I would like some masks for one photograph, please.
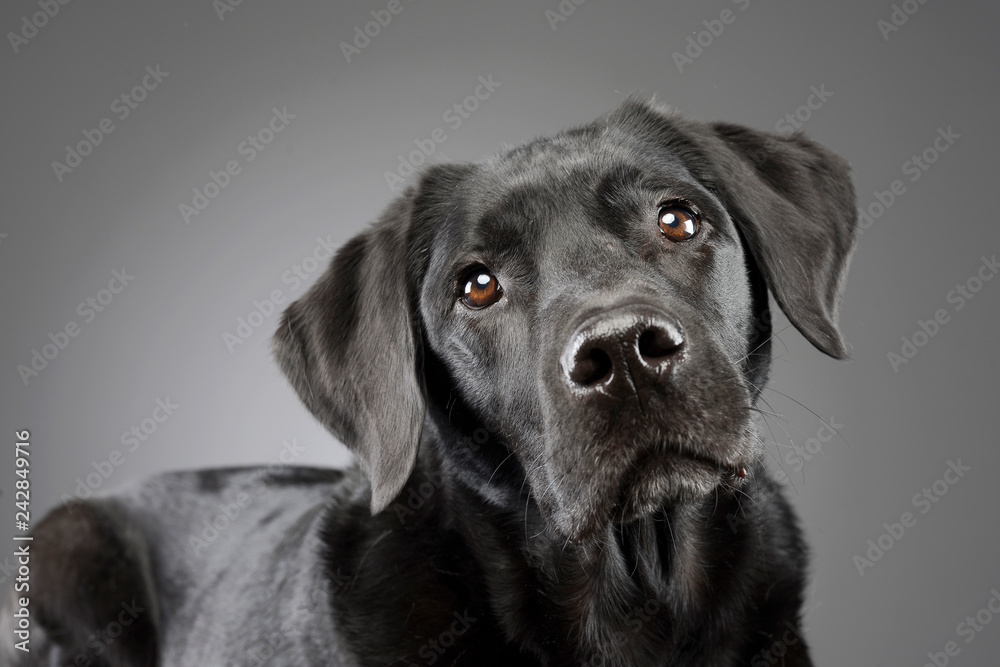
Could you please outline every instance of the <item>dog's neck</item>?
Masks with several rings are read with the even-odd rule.
[[[738,510],[727,496],[706,498],[704,503],[662,508],[658,513],[621,525],[608,525],[597,537],[584,543],[570,543],[553,528],[526,491],[516,505],[497,505],[486,500],[491,495],[444,474],[449,501],[439,508],[446,514],[445,525],[462,532],[482,575],[486,595],[506,634],[526,650],[545,655],[566,655],[595,664],[643,664],[666,651],[688,652],[687,642],[723,646],[724,638],[713,638],[714,619],[737,609],[743,599],[729,599],[724,595],[732,568],[720,559],[706,562],[705,542],[721,530],[731,531],[732,518]],[[723,557],[739,557],[746,535],[733,531],[731,547]],[[435,465],[425,458],[424,465]]]

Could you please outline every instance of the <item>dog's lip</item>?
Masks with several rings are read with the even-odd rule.
[[[703,480],[709,477],[736,487],[740,486],[747,475],[750,465],[735,453],[731,460],[712,457],[671,442],[661,442],[638,455],[633,461],[632,472],[622,486],[622,490],[643,480],[662,475],[681,479],[687,478],[691,481],[699,478]]]
[[[669,440],[652,439],[644,443],[634,442],[629,454],[618,460],[619,473],[612,478],[604,479],[605,501],[587,509],[575,503],[568,506],[576,508],[565,513],[564,532],[572,541],[583,540],[606,524],[626,522],[656,511],[667,503],[696,502],[720,485],[738,488],[741,484],[744,471],[738,451],[724,452],[731,456],[717,458],[698,452]]]
[[[667,441],[660,443],[644,454],[636,462],[637,466],[641,466],[661,457],[670,457],[689,460],[721,473],[729,473],[740,470],[746,464],[736,459],[729,461],[715,458],[693,451],[687,447]]]
[[[688,502],[702,496],[732,475],[732,468],[709,457],[674,447],[668,449],[657,447],[644,452],[634,460],[631,472],[621,480],[613,513],[615,521],[628,521],[654,511],[666,502]]]

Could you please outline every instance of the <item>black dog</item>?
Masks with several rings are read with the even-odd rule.
[[[733,125],[695,123],[636,99],[590,124],[510,150],[484,163],[431,166],[373,225],[342,248],[325,275],[287,311],[274,339],[277,359],[307,407],[359,458],[360,470],[255,469],[170,473],[106,498],[63,506],[38,526],[32,546],[32,654],[11,648],[18,599],[8,598],[2,640],[18,665],[712,665],[811,665],[799,622],[806,556],[792,512],[762,467],[763,448],[750,416],[768,371],[771,339],[768,290],[800,332],[827,355],[847,355],[836,324],[839,297],[857,229],[854,194],[845,161],[801,136],[776,136]]]

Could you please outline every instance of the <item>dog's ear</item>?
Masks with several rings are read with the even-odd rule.
[[[657,141],[681,159],[692,175],[717,195],[730,213],[775,299],[795,327],[817,348],[836,359],[849,356],[837,324],[840,297],[858,231],[856,200],[847,162],[832,152],[800,134],[782,136],[727,123],[704,123],[686,119],[672,112],[631,99],[620,112],[633,127],[648,128],[649,113],[657,114]]]
[[[859,227],[855,195],[847,162],[829,150],[801,135],[780,136],[725,123],[709,124],[712,140],[705,144],[714,175],[714,188],[736,223],[777,302],[795,327],[817,348],[835,358],[847,358],[848,352],[838,327],[839,302]]]
[[[279,365],[308,409],[335,435],[352,450],[371,483],[373,514],[381,510],[396,496],[408,478],[414,464],[424,415],[424,396],[417,372],[418,352],[410,290],[407,284],[407,253],[412,204],[412,192],[394,200],[379,221],[344,245],[333,258],[331,265],[306,294],[286,309],[272,343]]]
[[[325,272],[306,294],[286,309],[272,343],[279,365],[308,409],[353,452],[370,481],[372,513],[380,512],[397,496],[411,474],[417,454],[425,410],[418,326],[416,320],[417,268],[414,211],[430,182],[440,185],[447,168],[436,167],[423,177],[420,188],[411,188],[389,205],[379,220],[340,249]]]

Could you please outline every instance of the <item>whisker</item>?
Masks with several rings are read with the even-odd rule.
[[[849,448],[852,447],[851,443],[834,427],[817,413],[806,405],[784,393],[770,387],[765,387],[766,390],[773,392],[787,399],[792,401],[807,410],[835,433]]]
[[[793,325],[789,324],[777,332],[772,332],[767,338],[755,347],[743,357],[733,362],[736,364],[742,363],[763,346]]]

